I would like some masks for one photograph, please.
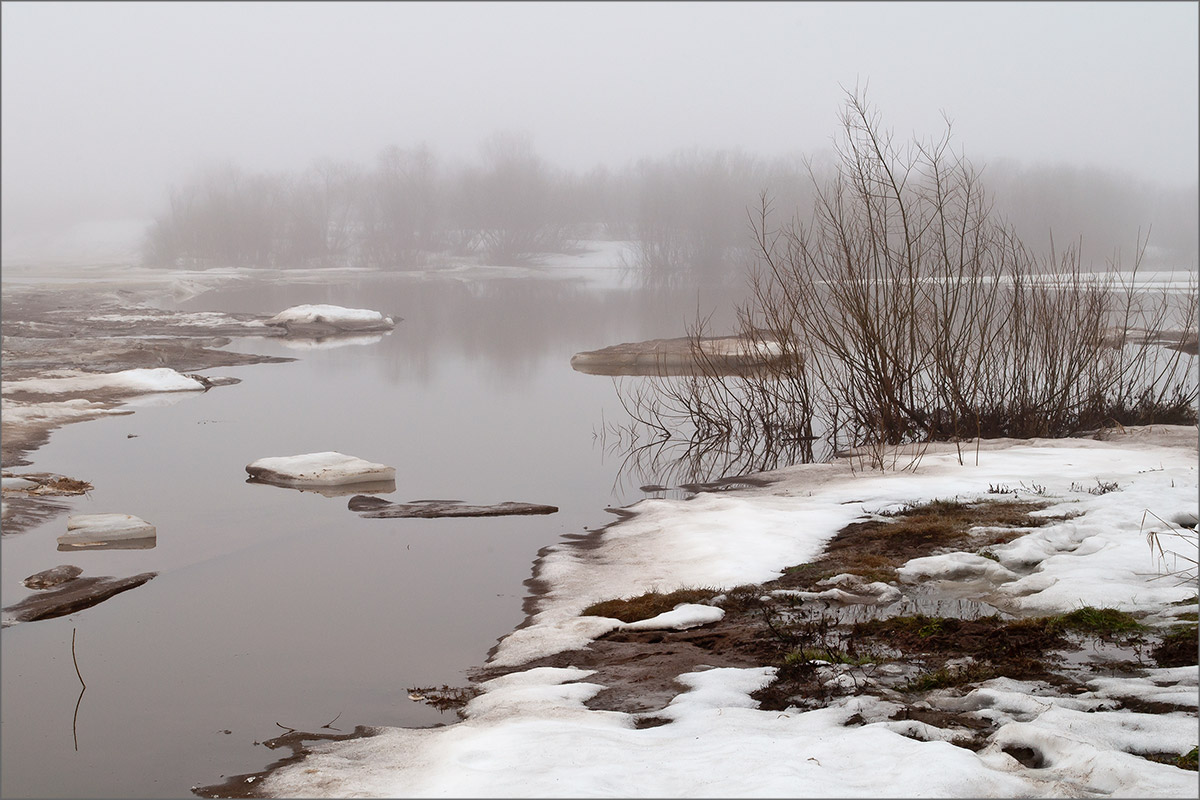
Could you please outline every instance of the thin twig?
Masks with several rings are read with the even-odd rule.
[[[72,636],[72,656],[77,676],[81,684],[81,691],[76,704],[73,716],[73,731],[74,749],[78,752],[77,722],[78,713],[81,703],[83,695],[86,690],[86,684],[83,680],[78,665],[75,650],[75,645],[76,629],[73,627]]]
[[[73,661],[77,675],[83,688],[86,689],[86,684],[83,680],[77,662],[75,648],[75,643],[76,629],[73,627],[72,636],[72,655]]]

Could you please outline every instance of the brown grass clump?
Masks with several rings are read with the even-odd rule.
[[[42,485],[58,494],[83,494],[93,489],[92,485],[85,481],[64,476],[59,476]]]
[[[628,623],[650,618],[671,610],[680,603],[695,603],[711,599],[719,593],[714,589],[681,589],[665,594],[653,591],[632,598],[608,600],[590,605],[580,613],[584,616],[598,616],[612,618]]]
[[[911,653],[937,653],[951,655],[967,655],[994,663],[1021,661],[1068,645],[1055,618],[1042,618],[1006,621],[994,616],[971,620],[949,617],[931,617],[917,615],[886,618],[857,623],[852,634],[886,642],[889,646]]]
[[[935,500],[928,503],[910,506],[885,515],[883,519],[853,523],[843,528],[827,546],[823,555],[814,561],[785,570],[785,575],[771,584],[784,588],[810,588],[823,579],[842,573],[856,574],[868,581],[895,582],[895,569],[910,559],[929,555],[939,549],[960,548],[969,544],[988,546],[1010,541],[1028,530],[1061,518],[1032,516],[1031,512],[1046,508],[1046,503],[1009,500],[970,502]]]

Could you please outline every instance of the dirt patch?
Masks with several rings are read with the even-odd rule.
[[[596,672],[583,680],[600,684],[606,687],[586,702],[588,708],[644,715],[660,711],[685,688],[675,680],[677,676],[706,667],[755,667],[767,663],[775,651],[758,626],[747,624],[747,619],[727,615],[725,619],[696,629],[681,631],[611,631],[582,649],[559,653],[512,668],[482,668],[469,675],[472,681],[480,682],[514,672],[539,667],[573,667]]]
[[[1161,642],[1152,651],[1152,656],[1160,666],[1167,667],[1188,666],[1196,663],[1200,644],[1196,625],[1176,625],[1163,637]]]

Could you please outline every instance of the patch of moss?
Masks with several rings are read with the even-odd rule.
[[[1146,630],[1146,626],[1142,625],[1131,615],[1113,608],[1098,608],[1086,606],[1066,614],[1049,618],[1049,624],[1060,630],[1071,630],[1101,636],[1113,636]]]
[[[665,594],[654,591],[632,598],[608,600],[590,605],[580,613],[584,616],[599,616],[617,619],[627,623],[648,619],[671,610],[680,603],[696,603],[709,600],[719,593],[713,589],[681,589]]]
[[[922,674],[900,687],[901,692],[921,692],[950,687],[961,686],[986,680],[996,677],[999,673],[992,667],[981,665],[971,665],[961,668],[942,668],[935,671]]]
[[[1192,750],[1185,754],[1177,756],[1170,754],[1150,754],[1143,756],[1148,760],[1173,766],[1181,769],[1193,771],[1200,771],[1200,747],[1194,747]]]
[[[816,661],[825,661],[831,663],[858,666],[875,663],[879,661],[878,657],[853,655],[842,650],[813,647],[805,647],[790,652],[784,656],[784,665],[789,667],[810,663]]]

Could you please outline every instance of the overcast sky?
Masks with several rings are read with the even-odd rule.
[[[1119,169],[1134,177],[1177,185],[1196,182],[1198,141],[1198,4],[1194,2],[944,3],[721,3],[456,3],[4,2],[2,11],[2,170],[5,231],[46,210],[74,217],[112,218],[153,215],[171,183],[181,183],[206,163],[229,160],[248,169],[301,169],[320,155],[368,163],[383,146],[428,143],[439,156],[472,158],[484,138],[498,130],[528,130],[543,158],[562,167],[619,166],[636,157],[663,155],[678,147],[735,148],[766,156],[828,147],[844,89],[869,82],[868,96],[899,136],[937,134],[943,111],[953,119],[959,143],[976,163],[998,158]]]

